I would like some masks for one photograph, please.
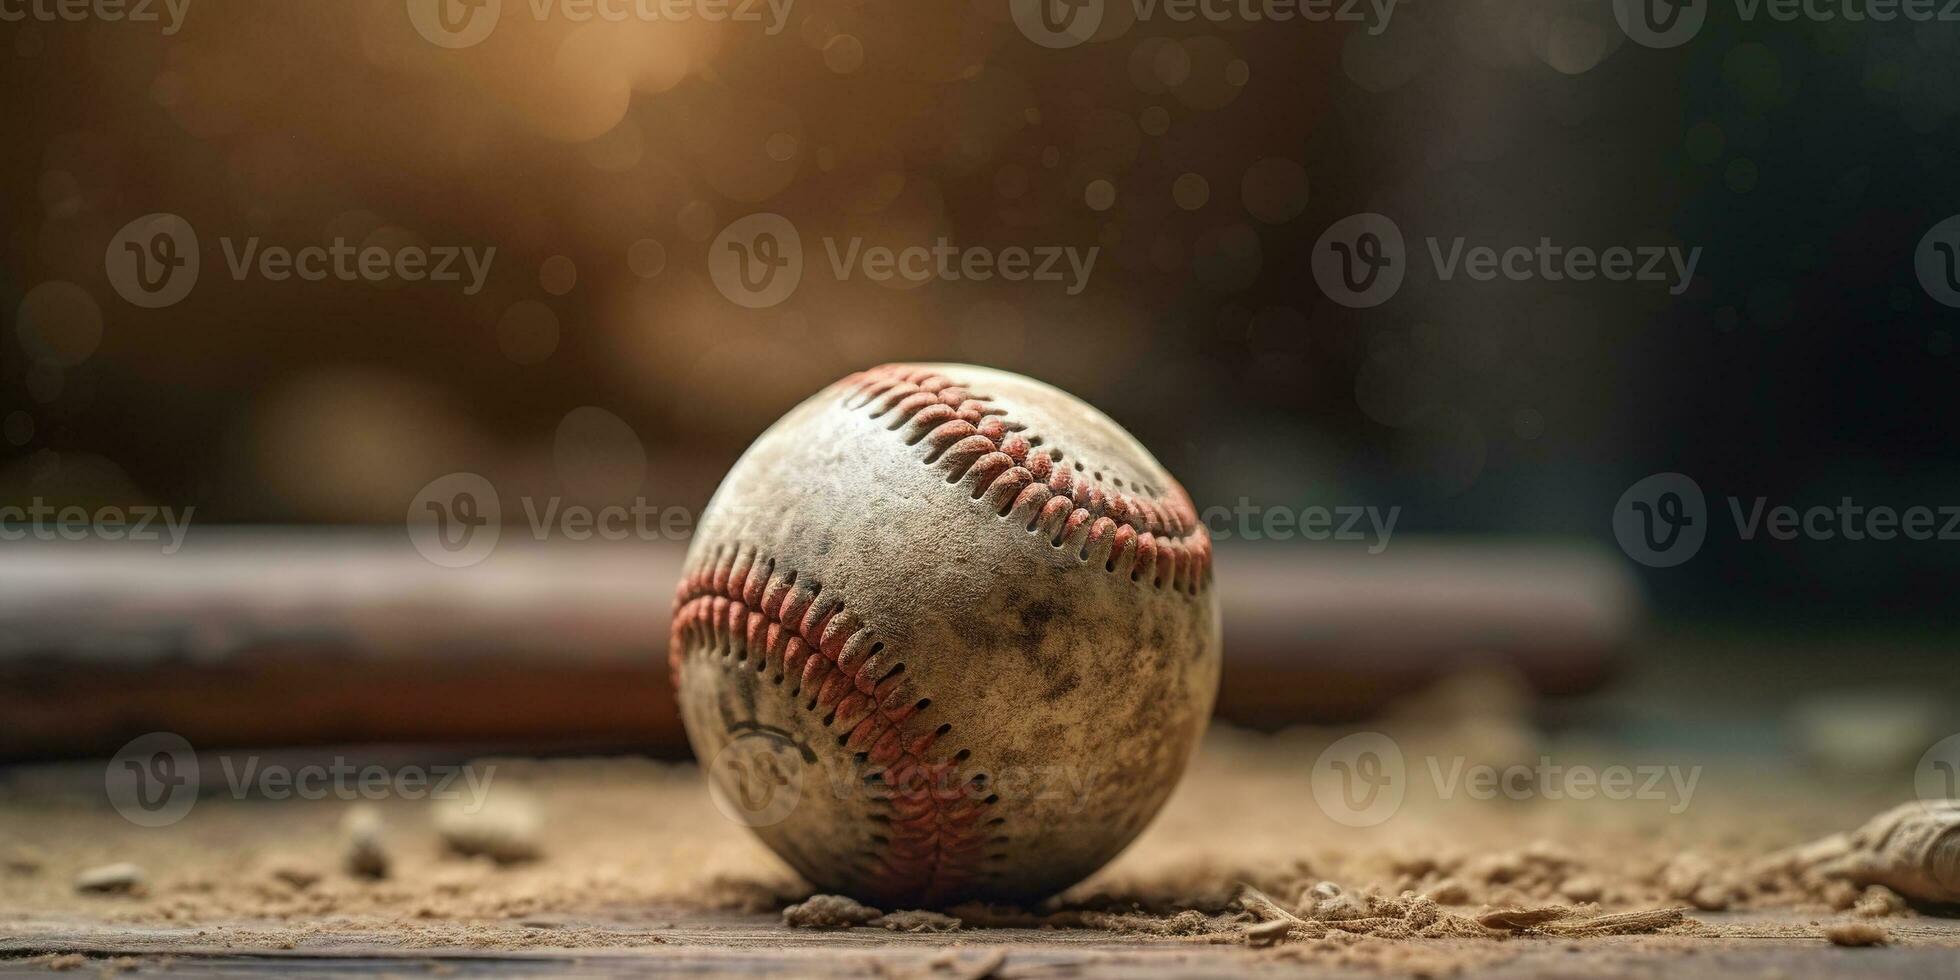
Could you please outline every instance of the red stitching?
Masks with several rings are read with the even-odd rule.
[[[799,584],[794,570],[783,569],[745,549],[723,550],[706,566],[685,576],[678,592],[670,645],[670,669],[677,682],[684,650],[698,644],[734,655],[733,662],[746,663],[752,654],[758,673],[774,673],[777,684],[792,676],[798,680],[792,698],[811,692],[808,709],[827,711],[825,725],[840,730],[839,743],[871,765],[866,777],[886,784],[888,796],[866,796],[886,806],[889,832],[876,836],[883,850],[869,855],[869,871],[882,894],[934,901],[959,894],[978,872],[992,828],[1001,822],[979,823],[994,798],[978,800],[953,777],[959,760],[928,762],[926,756],[948,727],[923,727],[916,718],[930,701],[916,698],[896,653],[875,640],[872,630],[816,584]]]
[[[964,483],[973,499],[983,499],[998,516],[1013,516],[1031,531],[1044,533],[1055,547],[1073,547],[1084,561],[1099,560],[1110,573],[1128,573],[1132,579],[1196,594],[1210,582],[1212,554],[1208,531],[1183,489],[1174,484],[1158,497],[1131,494],[1057,461],[1060,454],[1038,447],[1022,434],[1026,426],[1008,418],[1005,410],[934,370],[907,365],[885,365],[845,378],[847,409],[870,407],[872,419],[891,415],[890,430],[901,430],[908,445],[928,444],[927,462],[947,472],[948,483]]]

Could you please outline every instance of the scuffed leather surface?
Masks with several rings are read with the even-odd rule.
[[[731,555],[746,555],[838,602],[882,643],[871,682],[901,663],[893,704],[931,700],[904,722],[908,738],[934,732],[924,757],[952,767],[958,799],[933,801],[933,807],[981,807],[981,819],[949,829],[942,847],[907,855],[893,847],[892,805],[862,778],[877,767],[856,756],[793,676],[782,680],[739,640],[678,637],[676,689],[690,740],[723,794],[741,793],[742,767],[713,764],[730,742],[757,730],[794,743],[802,760],[796,805],[784,820],[754,829],[765,842],[817,888],[899,905],[944,905],[970,899],[1029,900],[1061,890],[1105,864],[1142,830],[1173,788],[1206,725],[1219,679],[1219,627],[1209,571],[1191,593],[1134,580],[993,512],[929,462],[931,446],[909,444],[869,407],[850,408],[842,381],[806,401],[761,436],[731,471],[706,511],[687,563],[697,582]],[[962,365],[935,365],[936,370],[992,401],[1049,447],[1135,492],[1162,496],[1184,493],[1151,455],[1110,419],[1064,392],[1020,376]]]

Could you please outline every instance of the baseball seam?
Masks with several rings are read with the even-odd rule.
[[[972,499],[984,501],[989,510],[1047,538],[1053,547],[1074,553],[1081,562],[1101,564],[1107,572],[1192,594],[1200,593],[1211,581],[1211,546],[1208,532],[1183,490],[1173,484],[1162,497],[1135,495],[1084,472],[1083,464],[1063,465],[1064,451],[1040,447],[1004,409],[934,370],[903,365],[887,365],[853,375],[842,382],[847,410],[869,410],[871,419],[889,418],[887,429],[900,431],[907,445],[927,445],[926,463],[944,470],[948,484],[961,484]]]
[[[834,595],[748,548],[722,548],[681,583],[672,626],[670,668],[677,681],[685,649],[719,650],[725,668],[735,671],[751,663],[778,686],[795,677],[789,698],[811,712],[824,711],[824,727],[838,731],[837,744],[871,767],[863,779],[885,786],[885,794],[865,796],[884,810],[872,818],[885,826],[869,838],[878,850],[865,853],[863,870],[892,892],[936,899],[973,879],[983,861],[1001,856],[986,849],[1008,841],[996,831],[1005,821],[997,817],[982,821],[998,798],[987,792],[984,773],[950,786],[948,778],[971,754],[963,749],[949,759],[929,763],[926,758],[935,743],[952,730],[949,723],[926,729],[916,723],[932,702],[915,691],[900,657]]]

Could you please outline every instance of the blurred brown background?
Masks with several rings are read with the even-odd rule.
[[[1417,661],[1572,661],[1595,680],[1639,622],[1636,582],[1681,630],[1719,623],[1822,678],[1841,655],[1815,637],[1876,629],[1916,649],[1945,650],[1956,552],[1951,546],[1717,538],[1688,566],[1655,571],[1621,561],[1609,517],[1623,490],[1649,473],[1681,470],[1720,496],[1934,505],[1953,495],[1952,315],[1913,282],[1913,244],[1953,210],[1954,36],[1903,25],[1741,24],[1719,9],[1693,44],[1661,52],[1630,43],[1605,0],[1473,0],[1395,4],[1391,24],[1138,20],[1130,3],[1108,3],[1089,42],[1059,50],[1033,42],[1003,0],[940,3],[798,0],[743,21],[582,17],[580,3],[507,0],[480,44],[443,47],[426,18],[491,9],[424,0],[288,4],[194,0],[174,25],[32,17],[0,22],[0,438],[0,504],[194,507],[192,535],[230,561],[228,525],[370,526],[377,555],[408,555],[400,523],[432,479],[467,471],[496,487],[509,525],[526,520],[518,500],[699,509],[746,442],[790,406],[845,372],[892,359],[974,361],[1038,376],[1098,404],[1148,443],[1203,506],[1400,508],[1393,547],[1343,541],[1221,541],[1221,568],[1281,568],[1268,576],[1234,650],[1322,668],[1340,654],[1378,674],[1406,667],[1351,638],[1419,636]],[[1410,280],[1391,305],[1352,311],[1322,296],[1308,258],[1324,229],[1364,210],[1393,215],[1418,255],[1431,234],[1478,243],[1662,244],[1706,250],[1682,296],[1641,284]],[[1087,284],[836,279],[823,242],[929,246],[943,237],[962,247],[1099,249]],[[461,247],[494,256],[483,284],[232,279],[227,249],[260,246]],[[806,270],[793,297],[765,310],[735,304],[712,281],[716,235],[759,211],[785,216],[802,235]],[[120,298],[104,263],[131,221],[160,212],[194,227],[203,271],[181,303],[147,310]],[[45,613],[48,582],[76,582],[62,616],[9,620],[8,653],[77,647],[110,579],[44,550],[10,560],[18,612]],[[367,567],[318,558],[326,537],[254,538],[264,568],[288,559],[316,592]],[[1585,643],[1543,625],[1573,582]],[[1865,655],[1882,676],[1918,676],[1887,639]],[[1502,597],[1455,601],[1463,585],[1489,579]],[[1500,620],[1494,634],[1462,625],[1465,609]],[[185,560],[155,574],[194,577],[210,566]],[[1716,673],[1732,680],[1758,672],[1740,656]],[[1314,702],[1344,715],[1374,697]]]
[[[1474,331],[1405,314],[1356,323],[1310,288],[1305,254],[1322,227],[1364,206],[1468,207],[1459,185],[1508,139],[1535,156],[1563,125],[1535,108],[1475,104],[1553,84],[1581,97],[1600,82],[1546,64],[1567,35],[1605,45],[1597,15],[1550,26],[1507,18],[1478,25],[1405,8],[1401,30],[1375,37],[1342,24],[1134,24],[1128,4],[1110,4],[1099,43],[1052,52],[1017,32],[1003,3],[914,4],[797,0],[780,34],[764,23],[578,21],[511,0],[482,44],[449,51],[425,41],[396,0],[298,6],[198,0],[174,37],[134,24],[7,24],[6,287],[16,325],[5,381],[25,415],[9,492],[124,493],[197,506],[207,521],[391,522],[426,481],[455,469],[485,472],[500,486],[556,493],[580,453],[623,461],[602,489],[698,506],[732,455],[787,406],[848,370],[893,359],[964,359],[1030,373],[1084,395],[1142,434],[1203,499],[1435,500],[1474,487],[1486,471],[1577,450],[1618,430],[1589,379],[1619,371],[1593,330],[1481,314]],[[497,249],[487,285],[475,296],[442,284],[230,281],[217,238],[274,245],[423,243]],[[818,253],[821,236],[903,245],[1100,247],[1088,288],[1074,297],[1052,283],[835,281]],[[755,312],[725,301],[705,274],[710,239],[736,217],[766,209],[801,228],[812,267],[789,304]],[[140,311],[118,300],[103,277],[103,250],[125,222],[156,211],[180,215],[199,232],[205,267],[199,288],[174,308]],[[1558,205],[1564,224],[1603,212],[1606,195],[1588,190]],[[1503,137],[1453,132],[1464,110],[1507,121]],[[1482,95],[1438,69],[1488,45],[1473,73]]]

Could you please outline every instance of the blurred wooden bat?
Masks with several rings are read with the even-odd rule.
[[[109,752],[138,733],[169,729],[201,747],[368,742],[472,742],[524,747],[628,747],[670,757],[687,754],[664,665],[670,600],[685,548],[681,543],[585,544],[508,540],[480,565],[450,570],[423,560],[401,530],[199,528],[175,555],[112,543],[11,543],[0,555],[0,759],[71,757]],[[1639,616],[1640,599],[1622,564],[1588,547],[1399,541],[1380,556],[1313,545],[1219,545],[1217,563],[1228,655],[1218,714],[1255,727],[1362,718],[1403,693],[1473,665],[1514,668],[1543,693],[1573,692],[1606,679]]]

